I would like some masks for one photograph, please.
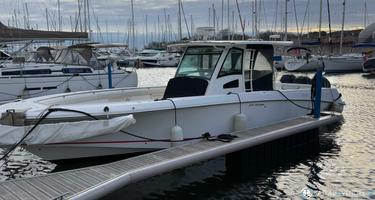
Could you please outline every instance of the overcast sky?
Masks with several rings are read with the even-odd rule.
[[[33,28],[46,29],[46,13],[45,9],[48,8],[48,12],[51,20],[57,21],[57,0],[1,0],[0,13],[0,20],[5,24],[12,24],[12,17],[16,11],[18,24],[24,24],[23,20],[25,3],[27,3],[29,14],[30,23]],[[127,23],[131,16],[130,0],[90,0],[91,20],[92,29],[99,25],[102,31],[108,30],[114,32],[126,32],[128,29]],[[177,25],[177,0],[135,0],[135,21],[137,32],[141,33],[145,31],[145,16],[148,15],[148,27],[149,31],[153,31],[158,23],[158,16],[162,25],[165,20],[164,13],[164,9],[169,16],[173,28],[176,29]],[[209,7],[215,4],[216,11],[221,21],[221,9],[222,0],[182,0],[188,23],[190,27],[190,16],[192,16],[195,27],[204,26],[208,26]],[[346,25],[347,28],[362,28],[364,25],[365,1],[367,1],[368,23],[375,22],[375,0],[351,0],[347,0]],[[278,28],[282,22],[281,11],[284,5],[285,0],[262,0],[263,5],[260,11],[261,30],[270,29],[275,20],[276,10],[278,10]],[[61,0],[61,13],[63,21],[63,28],[68,31],[71,27],[70,18],[74,20],[77,10],[77,0]],[[343,0],[331,0],[332,23],[334,29],[339,29],[341,25],[342,11],[342,4]],[[240,7],[241,13],[246,22],[246,31],[251,33],[251,7],[253,0],[238,0]],[[310,26],[312,30],[318,28],[319,8],[319,0],[310,0]],[[308,0],[295,0],[298,19],[300,28],[302,25]],[[296,26],[293,2],[293,0],[289,0],[288,19],[290,30],[294,30]],[[236,22],[238,21],[238,14],[235,0],[229,0],[230,6],[229,5],[230,13],[235,12]],[[324,10],[323,27],[328,27],[327,23],[328,21],[326,0],[324,0]],[[225,26],[227,26],[227,0],[224,0],[225,4],[224,13]],[[304,28],[307,29],[307,16]],[[278,9],[275,8],[278,1]],[[221,28],[221,22],[220,20],[219,25]]]

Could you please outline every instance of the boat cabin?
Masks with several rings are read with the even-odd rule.
[[[185,50],[178,67],[175,77],[169,81],[163,98],[208,95],[245,92],[274,90],[273,57],[274,50],[273,46],[276,42],[279,45],[291,45],[287,42],[253,41],[201,41],[174,45],[176,47],[183,47]]]

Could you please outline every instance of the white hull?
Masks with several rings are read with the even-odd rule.
[[[218,135],[233,132],[233,120],[235,115],[239,113],[239,109],[238,97],[235,95],[216,95],[214,96],[202,97],[198,98],[194,97],[174,99],[177,109],[177,123],[182,129],[184,134],[184,138],[192,138],[199,137],[208,131],[211,135]],[[174,125],[174,112],[173,105],[169,100],[155,101],[151,99],[142,101],[143,107],[138,107],[142,104],[133,101],[123,102],[121,106],[117,106],[118,102],[109,103],[111,99],[103,99],[94,101],[91,103],[86,98],[82,98],[81,102],[71,97],[67,99],[66,106],[62,105],[59,107],[73,108],[92,113],[94,109],[98,110],[107,105],[113,113],[123,113],[120,115],[126,115],[132,113],[137,121],[137,123],[124,130],[125,131],[139,136],[157,139],[171,139],[171,130]],[[55,144],[31,146],[25,147],[31,152],[47,160],[74,159],[72,158],[92,157],[150,151],[157,149],[167,148],[173,145],[171,142],[152,142],[131,136],[121,132],[60,144]],[[246,124],[247,128],[253,128],[305,115],[311,111],[305,109],[299,108],[289,102],[276,91],[263,92],[241,93],[242,111],[246,116],[247,120]],[[307,107],[311,106],[309,89],[303,90],[298,89],[296,90],[285,90],[283,93],[299,104]],[[322,110],[326,110],[332,101],[332,97],[330,89],[324,89],[323,96]],[[135,99],[145,97],[142,94],[152,93],[151,90],[147,92],[138,89],[121,92],[126,96],[133,95]],[[51,98],[45,101],[49,104],[54,104],[56,99]],[[76,107],[69,106],[70,102],[76,102]],[[337,91],[332,89],[334,97],[338,96]],[[154,91],[162,92],[162,89],[154,89]],[[134,96],[138,92],[138,97]]]
[[[307,66],[307,61],[303,59],[290,59],[286,61],[285,62],[285,69],[289,71],[297,71],[304,67],[306,64]]]
[[[89,90],[97,89],[104,88],[108,88],[108,74],[102,74],[101,75],[95,74],[87,75],[83,74],[79,76],[70,75],[42,76],[16,77],[0,77],[0,103],[8,102],[13,100],[22,98],[22,99],[46,95]],[[114,87],[137,87],[137,74],[134,72],[121,72],[112,74],[112,83]]]
[[[316,71],[317,68],[323,67],[322,61],[320,59],[324,60],[324,66],[325,66],[324,70],[325,72],[336,73],[355,72],[362,71],[362,66],[363,60],[361,56],[357,55],[349,56],[351,55],[348,55],[344,56],[325,56],[321,58],[316,57],[314,57],[307,62],[305,59],[301,59],[300,63],[306,63],[302,65],[298,67],[299,66],[292,67],[291,70],[287,70],[289,71]]]

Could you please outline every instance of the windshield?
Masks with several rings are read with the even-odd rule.
[[[178,70],[175,77],[201,77],[205,79],[210,79],[217,63],[223,50],[222,48],[212,47],[189,47],[186,51],[182,59]]]

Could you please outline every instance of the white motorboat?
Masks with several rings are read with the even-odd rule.
[[[18,142],[23,144],[27,150],[47,160],[56,160],[103,156],[151,151],[201,140],[204,134],[214,136],[240,130],[262,126],[310,114],[312,104],[311,85],[275,83],[274,78],[272,60],[274,42],[260,41],[202,41],[186,43],[178,45],[186,48],[174,78],[169,81],[166,87],[116,89],[100,90],[53,95],[28,99],[0,106],[2,117],[0,121],[0,142],[2,146],[8,146]],[[343,105],[339,92],[334,88],[322,88],[321,111],[331,110],[342,111]],[[290,46],[290,42],[275,42],[279,45],[284,44]],[[74,134],[65,131],[64,127],[74,130]],[[55,131],[62,133],[57,136]]]
[[[91,49],[96,47],[92,44],[82,44],[69,47],[60,51],[54,58],[47,47],[41,49],[42,54],[34,53],[32,61],[26,62],[15,57],[12,63],[7,62],[3,63],[0,69],[0,104],[18,99],[22,99],[52,94],[107,88],[108,88],[112,81],[112,87],[137,87],[137,73],[133,70],[128,70],[118,67],[114,61],[111,67],[111,72],[109,76],[107,65],[97,61]]]
[[[118,62],[119,65],[129,66],[133,66],[135,65],[138,67],[175,67],[177,66],[179,62],[180,56],[178,53],[170,53],[166,51],[147,49],[140,51],[137,56],[128,58]]]

